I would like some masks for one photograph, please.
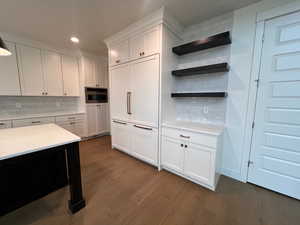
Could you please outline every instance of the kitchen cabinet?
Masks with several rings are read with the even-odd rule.
[[[38,117],[36,118],[20,119],[14,120],[12,121],[12,125],[14,128],[18,127],[31,126],[44,124],[55,123],[55,117]]]
[[[162,167],[203,186],[215,191],[220,173],[221,161],[221,156],[222,148],[221,150],[222,132],[211,134],[206,133],[200,130],[191,132],[192,131],[186,131],[186,128],[175,128],[163,127],[162,132],[162,146],[161,150],[162,158]]]
[[[131,137],[132,141],[131,146],[132,154],[136,157],[145,161],[151,164],[156,165],[158,164],[158,130],[154,128],[144,126],[140,125],[132,125],[131,133]]]
[[[85,86],[88,87],[105,88],[106,86],[105,79],[106,74],[104,70],[105,70],[105,65],[104,67],[103,62],[101,62],[96,59],[92,58],[84,57],[83,60],[84,70],[85,82]]]
[[[148,126],[158,127],[158,116],[159,94],[159,56],[152,56],[133,62],[131,66],[131,73],[130,80],[131,84],[130,93],[131,93],[129,101],[130,102],[131,120],[135,123],[142,124]]]
[[[9,42],[5,42],[5,43],[9,49],[12,54],[11,56],[7,57],[0,57],[0,66],[1,70],[0,79],[0,95],[12,95],[14,96],[21,95],[20,84],[19,79],[19,75],[17,63],[17,56],[16,51],[15,44]]]
[[[12,126],[12,121],[10,120],[4,120],[0,121],[0,129],[2,129],[11,128]]]
[[[112,119],[123,120],[129,120],[131,114],[130,110],[130,106],[131,84],[132,81],[131,76],[131,72],[130,70],[131,68],[129,64],[124,64],[112,69],[111,68],[110,75],[110,91],[111,117]]]
[[[80,137],[84,137],[85,135],[85,119],[83,114],[71,114],[73,115],[60,116],[56,116],[55,121],[55,123],[68,131],[77,135]]]
[[[129,154],[132,152],[131,147],[131,139],[130,124],[129,124],[126,122],[115,120],[113,120],[112,123],[111,127],[112,137],[112,146]]]
[[[127,62],[129,59],[129,40],[124,40],[117,43],[111,45],[109,49],[109,55],[110,65],[112,66]]]
[[[158,53],[159,53],[159,42],[160,38],[159,35],[159,30],[158,26],[148,30],[144,32],[138,34],[130,38],[130,59],[132,60],[151,55]]]
[[[61,60],[61,56],[55,52],[47,51],[43,50],[45,51],[42,51],[43,60],[44,80],[44,89],[45,95],[52,96],[63,96],[63,80],[62,73]]]
[[[104,104],[88,104],[87,107],[87,111],[88,129],[88,136],[94,136],[108,131],[107,122],[107,103],[102,103]]]
[[[183,173],[184,154],[183,147],[186,143],[184,143],[180,140],[167,137],[163,137],[162,142],[162,150],[163,148],[162,155],[162,164],[171,169],[177,172]]]
[[[22,96],[40,96],[44,95],[45,91],[44,90],[44,84],[42,64],[41,50],[40,49],[22,45],[19,45],[18,43],[17,47],[20,77]]]
[[[63,84],[63,88],[64,96],[78,96],[80,95],[79,84],[79,71],[77,58],[75,57],[63,55],[62,58],[62,64]]]

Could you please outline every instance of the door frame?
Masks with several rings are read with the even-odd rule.
[[[245,136],[245,156],[243,159],[243,164],[241,173],[242,180],[247,183],[248,177],[249,168],[248,163],[251,158],[252,144],[253,132],[254,134],[253,124],[255,120],[256,108],[258,87],[259,75],[260,77],[261,63],[263,46],[265,26],[266,21],[273,19],[277,17],[283,16],[300,11],[300,2],[293,2],[280,7],[277,7],[257,14],[256,23],[256,28],[254,45],[253,58],[251,70],[251,74],[248,103],[246,119]]]

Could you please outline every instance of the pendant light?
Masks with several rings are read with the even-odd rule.
[[[5,43],[4,42],[1,38],[0,36],[0,56],[9,56],[13,54],[9,51],[9,50]]]

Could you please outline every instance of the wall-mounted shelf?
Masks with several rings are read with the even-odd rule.
[[[228,63],[218,63],[220,64],[215,64],[203,66],[190,68],[186,69],[176,70],[172,71],[172,75],[177,76],[186,76],[204,74],[211,73],[224,72],[228,72],[229,70],[229,68]]]
[[[172,48],[172,50],[175,54],[180,55],[182,55],[194,52],[203,50],[220,46],[225,45],[231,44],[231,40],[230,33],[229,31],[222,33],[208,37],[204,39],[195,41]]]
[[[171,93],[171,96],[172,98],[177,97],[175,98],[180,97],[225,97],[227,96],[227,92],[195,92],[191,93]]]

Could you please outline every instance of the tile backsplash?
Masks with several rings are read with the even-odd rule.
[[[7,96],[0,96],[0,119],[10,117],[27,116],[39,114],[60,113],[77,112],[80,108],[80,102],[79,98],[75,97],[27,97],[21,96],[23,97]]]

